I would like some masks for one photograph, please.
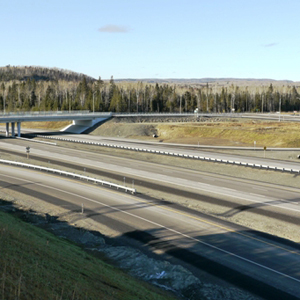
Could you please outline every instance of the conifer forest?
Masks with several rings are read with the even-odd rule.
[[[248,84],[244,82],[230,81],[190,82],[186,81],[178,82],[155,82],[155,80],[129,80],[115,81],[112,76],[110,80],[104,81],[100,77],[97,79],[77,73],[63,70],[38,67],[15,67],[8,66],[0,68],[0,112],[45,111],[62,111],[85,110],[100,112],[120,112],[149,113],[153,112],[164,113],[175,113],[194,112],[198,107],[198,112],[211,112],[215,113],[232,112],[249,112],[300,111],[300,86],[293,82],[268,82],[263,80]]]

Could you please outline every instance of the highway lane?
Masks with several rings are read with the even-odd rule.
[[[141,141],[129,139],[114,138],[102,137],[101,136],[83,135],[63,134],[58,137],[74,140],[80,140],[93,142],[110,144],[115,145],[127,147],[146,149],[159,151],[163,151],[173,153],[177,153],[196,156],[200,156],[218,159],[258,164],[261,165],[267,165],[279,168],[295,169],[300,170],[300,161],[286,161],[263,158],[263,157],[250,157],[241,155],[216,152],[214,152],[211,150],[206,150],[196,146],[163,143],[155,142]],[[263,150],[261,155],[263,156]]]
[[[98,223],[110,227],[113,233],[125,238],[136,239],[156,253],[165,253],[167,257],[172,257],[183,262],[185,266],[190,266],[191,270],[202,269],[212,274],[246,289],[268,299],[295,299],[300,298],[300,250],[290,244],[285,245],[266,236],[260,236],[245,228],[207,217],[191,211],[182,211],[175,205],[168,205],[161,201],[148,201],[137,197],[110,191],[102,188],[62,178],[58,178],[52,175],[1,165],[0,184],[3,191],[13,190],[29,195],[71,211],[78,212],[78,218],[91,218]],[[80,214],[82,203],[86,212],[82,215]]]
[[[262,165],[268,165],[273,167],[300,170],[300,161],[284,161],[264,158],[262,157],[251,157],[245,156],[238,154],[232,154],[216,152],[213,151],[214,147],[210,149],[206,146],[202,148],[200,144],[199,148],[195,145],[173,144],[147,141],[141,141],[132,139],[114,138],[108,137],[96,136],[85,134],[70,134],[61,132],[56,134],[50,134],[55,136],[56,135],[61,138],[64,138],[74,140],[80,140],[92,142],[111,144],[120,146],[153,150],[159,151],[163,151],[173,153],[178,153],[188,155],[201,156],[209,158],[216,158],[224,160],[235,161],[246,163],[252,163]],[[296,149],[292,148],[290,149],[284,149],[291,151],[300,151],[299,147]],[[42,134],[48,135],[50,131],[41,131],[41,135]],[[262,147],[258,148],[257,146],[257,151],[261,151],[263,155]],[[232,149],[236,149],[233,146]]]
[[[274,185],[266,185],[256,182],[243,180],[239,180],[225,176],[215,175],[179,168],[145,162],[94,153],[85,152],[69,148],[67,149],[50,145],[34,144],[31,150],[31,155],[37,155],[48,159],[51,161],[59,160],[80,165],[88,170],[94,168],[122,175],[126,177],[130,177],[158,183],[196,193],[224,199],[228,198],[242,205],[253,205],[252,208],[261,209],[271,209],[295,218],[300,218],[300,189],[290,188],[286,188]],[[5,142],[0,142],[0,149],[12,150],[11,142],[14,144],[13,150],[16,151],[24,152],[24,146],[19,145],[25,142],[16,140],[10,139]],[[229,210],[227,215],[233,214],[239,211]],[[131,181],[127,180],[127,184],[130,185]]]

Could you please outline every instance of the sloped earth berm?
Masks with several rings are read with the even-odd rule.
[[[10,202],[0,200],[0,209],[16,215],[23,220],[48,231],[58,236],[71,241],[79,245],[84,249],[93,253],[98,252],[103,254],[115,264],[126,271],[133,276],[144,280],[167,290],[171,290],[176,294],[183,299],[196,300],[257,300],[261,299],[234,287],[226,287],[214,284],[204,283],[194,276],[191,272],[179,265],[173,265],[167,261],[155,259],[147,256],[137,249],[130,247],[118,245],[118,243],[112,242],[112,239],[107,238],[96,231],[89,231],[85,229],[72,226],[61,217],[53,216],[46,213],[40,213],[24,207],[24,202],[20,208],[16,201]]]

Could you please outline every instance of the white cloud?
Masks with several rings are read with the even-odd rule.
[[[125,33],[129,31],[129,29],[127,27],[115,25],[107,25],[105,26],[104,26],[98,29],[100,31],[98,32],[113,33]]]
[[[271,43],[262,45],[264,47],[271,47],[276,46],[279,44],[275,42]]]

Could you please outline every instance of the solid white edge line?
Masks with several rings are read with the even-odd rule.
[[[165,229],[187,238],[214,249],[252,264],[264,269],[295,281],[300,283],[300,279],[298,279],[286,274],[275,270],[238,255],[210,244],[202,241],[198,239],[185,234],[173,229],[167,227],[158,223],[133,214],[129,212],[123,210],[109,205],[102,202],[98,201],[70,192],[66,191],[43,184],[36,183],[32,182],[38,185],[44,187],[55,190],[74,196],[84,199],[87,201],[99,204],[114,210],[131,216],[157,226]],[[31,182],[33,181],[31,181],[14,177],[15,176],[4,175],[12,178],[24,181]]]

